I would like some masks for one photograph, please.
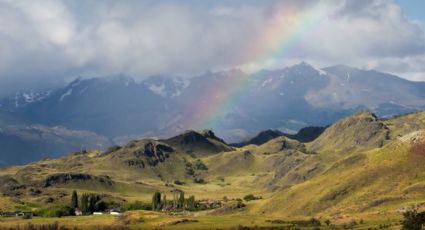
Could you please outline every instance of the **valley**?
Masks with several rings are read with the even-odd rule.
[[[326,219],[339,226],[356,221],[359,228],[377,227],[381,224],[399,225],[402,215],[401,211],[415,204],[419,210],[425,209],[425,194],[423,189],[425,181],[425,154],[423,146],[425,142],[425,111],[382,119],[370,112],[359,112],[341,119],[324,129],[315,128],[316,132],[301,130],[299,134],[289,137],[281,133],[269,131],[261,133],[251,141],[237,145],[229,145],[209,130],[184,132],[168,139],[138,139],[121,146],[112,146],[107,151],[85,150],[54,159],[47,159],[20,166],[10,166],[0,170],[1,211],[34,211],[68,204],[73,190],[81,194],[101,194],[102,199],[112,207],[123,207],[127,204],[138,201],[151,205],[153,192],[160,192],[171,200],[175,189],[185,192],[186,197],[193,196],[198,200],[224,201],[224,206],[217,209],[192,212],[179,217],[160,212],[144,211],[128,211],[122,215],[130,220],[126,227],[197,228],[206,228],[217,221],[216,228],[234,228],[238,226],[282,226],[283,222],[270,220],[298,221],[315,218],[322,222],[322,228]],[[122,225],[116,217],[103,216],[49,218],[36,216],[31,220],[18,220],[19,223],[55,220],[69,226],[92,225],[98,221],[103,224]],[[167,226],[165,222],[184,218],[198,221]],[[245,205],[239,208],[225,208],[238,200]],[[2,218],[0,226],[7,226],[16,222]],[[249,193],[261,199],[243,200]],[[133,223],[137,216],[144,217],[144,222]]]

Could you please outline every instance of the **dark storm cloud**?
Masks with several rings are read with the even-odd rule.
[[[296,60],[304,60],[320,65],[328,65],[342,62],[350,65],[374,67],[402,66],[410,65],[413,71],[404,71],[407,77],[421,79],[422,69],[415,66],[423,59],[425,47],[424,31],[422,26],[408,18],[394,2],[377,0],[371,1],[356,0],[336,1],[294,1],[197,1],[193,0],[175,1],[44,1],[0,1],[0,91],[5,92],[4,87],[11,88],[10,84],[25,86],[43,82],[58,82],[80,76],[98,76],[122,73],[138,78],[157,73],[191,75],[210,69],[217,69],[235,66],[262,68],[266,62],[273,63],[277,66]],[[294,52],[286,56],[272,56],[261,59],[254,55],[247,55],[254,44],[263,47],[262,41],[265,36],[270,36],[270,29],[288,25],[284,20],[294,14],[304,14],[308,16],[318,4],[324,15],[323,21],[312,29],[307,38],[299,39]],[[283,24],[276,23],[277,16]]]

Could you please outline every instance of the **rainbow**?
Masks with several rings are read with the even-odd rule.
[[[248,60],[254,60],[253,63],[265,63],[262,68],[268,68],[272,64],[266,60],[275,59],[281,59],[290,54],[298,44],[305,39],[307,34],[315,29],[322,20],[324,15],[324,11],[319,2],[314,8],[302,13],[292,13],[296,10],[290,10],[285,12],[285,21],[279,18],[275,18],[273,24],[261,39],[256,44],[252,49],[246,52],[247,57],[252,57]],[[209,129],[214,129],[226,113],[240,103],[243,96],[246,92],[253,88],[255,83],[254,79],[258,79],[261,74],[246,74],[237,70],[231,70],[229,75],[221,83],[220,87],[210,87],[204,93],[203,100],[200,100],[188,109],[193,113],[184,119],[189,123],[183,127],[194,129],[198,129],[202,128]]]

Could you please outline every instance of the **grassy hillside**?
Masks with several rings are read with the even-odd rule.
[[[425,112],[396,117],[391,119],[380,119],[368,112],[361,112],[345,118],[326,128],[319,137],[308,143],[303,143],[284,136],[274,138],[260,145],[247,145],[237,148],[228,145],[209,131],[198,132],[190,131],[178,136],[164,140],[143,139],[130,142],[124,146],[115,146],[104,152],[96,151],[74,153],[60,159],[47,159],[22,166],[11,167],[0,170],[0,204],[6,209],[19,208],[35,209],[69,201],[71,191],[100,193],[119,203],[138,200],[149,201],[154,191],[160,191],[170,197],[172,189],[179,188],[189,195],[194,195],[198,198],[221,200],[225,196],[230,199],[241,198],[248,194],[254,194],[263,198],[255,201],[246,202],[247,206],[243,211],[244,215],[297,219],[309,218],[313,216],[333,219],[336,223],[350,216],[369,219],[401,218],[398,210],[412,204],[425,205]],[[218,218],[228,218],[226,214],[214,214]]]

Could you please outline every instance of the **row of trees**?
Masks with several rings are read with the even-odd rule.
[[[108,207],[108,205],[103,201],[102,200],[100,196],[96,194],[88,194],[84,193],[81,197],[80,202],[79,203],[78,195],[76,191],[73,191],[71,198],[71,209],[74,210],[78,208],[82,211],[83,214],[87,214],[92,213],[98,211],[105,211]]]
[[[177,210],[180,209],[195,210],[196,208],[196,201],[194,196],[193,195],[186,199],[185,198],[185,194],[183,191],[179,190],[174,190],[173,193],[173,200],[168,202],[167,203],[167,198],[165,194],[162,196],[160,192],[155,192],[152,197],[152,210],[171,209]]]

